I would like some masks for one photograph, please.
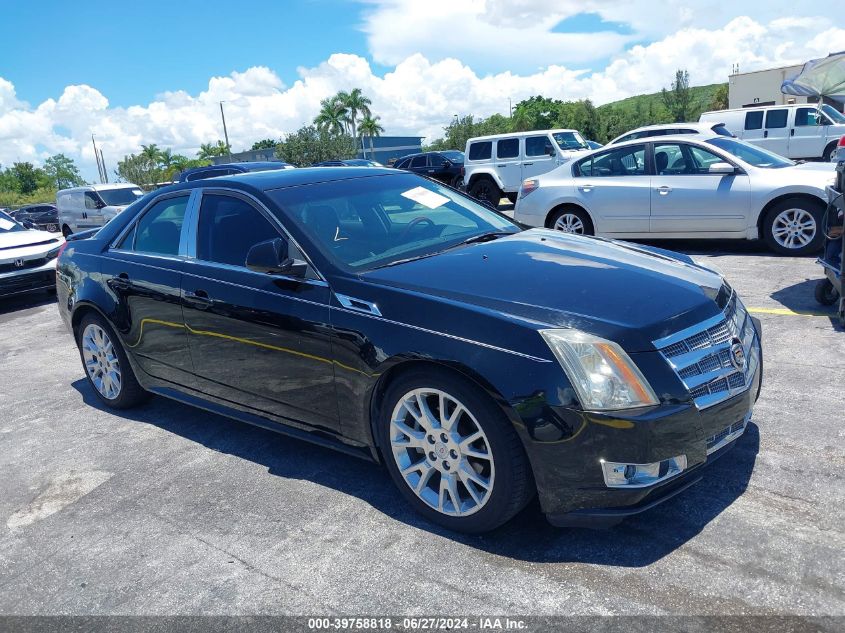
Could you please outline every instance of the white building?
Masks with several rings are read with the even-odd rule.
[[[794,103],[806,103],[808,98],[785,95],[781,92],[781,86],[784,80],[793,78],[801,71],[803,64],[750,72],[733,74],[729,76],[729,109],[760,105],[780,105]]]

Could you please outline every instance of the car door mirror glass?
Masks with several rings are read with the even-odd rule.
[[[726,162],[717,162],[711,164],[708,169],[709,174],[732,174],[736,173],[736,168],[732,165]]]
[[[303,261],[289,257],[288,242],[284,239],[279,237],[262,242],[251,247],[247,254],[246,267],[253,271],[268,274],[281,274],[298,277],[305,277],[307,270],[307,264]]]

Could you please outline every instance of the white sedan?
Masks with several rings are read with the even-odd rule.
[[[784,254],[800,255],[820,250],[823,240],[821,226],[826,203],[825,187],[834,183],[834,166],[828,162],[799,164],[740,140],[713,134],[668,136],[627,142],[596,150],[543,175],[523,181],[516,204],[514,219],[530,226],[543,226],[567,232],[600,235],[616,238],[707,238],[764,239],[772,250]]]
[[[0,298],[40,289],[48,290],[55,289],[56,269],[56,259],[65,240],[60,234],[26,228],[6,213],[0,212]]]

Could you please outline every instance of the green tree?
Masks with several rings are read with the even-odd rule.
[[[70,158],[61,153],[50,157],[45,161],[44,170],[50,182],[51,186],[57,189],[63,189],[71,187],[83,185],[85,182],[81,176],[75,162]]]
[[[45,175],[43,171],[35,167],[32,163],[26,162],[15,162],[10,170],[12,175],[18,182],[19,187],[18,191],[25,195],[33,193],[39,186],[39,181],[45,179]]]
[[[345,125],[347,121],[347,108],[339,100],[337,96],[327,99],[321,100],[321,109],[314,121],[318,130],[334,134],[343,134],[345,131]]]
[[[692,100],[692,95],[689,84],[689,73],[685,70],[677,69],[674,81],[672,82],[670,90],[662,89],[661,96],[664,104],[667,110],[675,122],[682,122],[687,120],[690,114],[690,107]]]
[[[202,160],[207,160],[214,157],[231,155],[231,146],[226,144],[222,140],[218,140],[215,144],[205,143],[201,145],[199,150],[197,153],[197,157]]]
[[[374,159],[374,149],[373,138],[379,136],[384,132],[384,128],[379,124],[380,117],[378,116],[373,117],[367,113],[362,120],[360,126],[361,135],[369,137],[370,154],[370,158]]]
[[[278,142],[272,139],[264,139],[254,142],[250,149],[252,151],[264,149],[274,149]]]
[[[365,119],[371,116],[371,112],[370,107],[372,104],[371,100],[365,96],[360,88],[354,88],[349,93],[341,92],[336,96],[336,101],[346,109],[346,119],[350,126],[352,137],[357,139],[357,121],[360,114]]]
[[[513,131],[526,131],[552,128],[554,123],[559,117],[562,102],[537,95],[516,104],[512,117]]]
[[[150,158],[149,153],[142,152],[138,154],[130,154],[117,163],[116,174],[124,181],[136,184],[143,187],[149,187],[165,179],[162,171],[157,161]]]
[[[723,110],[729,108],[729,95],[728,84],[720,84],[716,89],[710,102],[707,107],[708,110]]]
[[[351,158],[355,156],[357,152],[356,141],[350,136],[342,132],[334,132],[327,129],[319,129],[313,125],[303,127],[288,136],[276,146],[276,156],[287,162],[297,166],[305,166],[324,161]]]

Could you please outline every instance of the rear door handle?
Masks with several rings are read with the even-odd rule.
[[[790,130],[790,136],[794,136],[795,134],[795,130],[794,128]]]
[[[505,163],[507,164],[497,164],[496,167],[505,167],[509,164]]]
[[[531,166],[535,163],[531,162],[527,162],[522,164],[525,166]]]
[[[584,184],[578,186],[578,189],[583,192],[589,192],[591,191],[596,187],[592,184]]]
[[[767,138],[768,136],[768,131],[766,131],[768,130],[764,131],[764,138]]]
[[[656,191],[658,191],[660,195],[666,195],[672,191],[672,188],[664,185],[664,186],[657,187]]]
[[[113,289],[124,290],[128,289],[133,285],[127,273],[122,272],[110,280],[109,284]]]
[[[187,291],[184,292],[184,300],[188,303],[199,309],[206,309],[212,305],[213,301],[204,290],[196,290],[195,292]]]

